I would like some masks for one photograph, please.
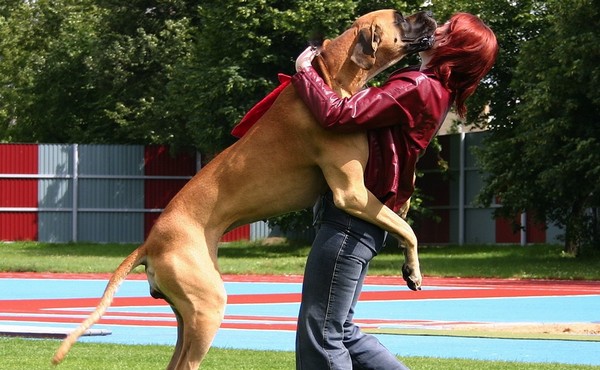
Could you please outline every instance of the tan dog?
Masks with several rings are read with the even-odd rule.
[[[389,208],[383,206],[364,186],[363,173],[368,157],[368,146],[365,133],[335,134],[321,129],[290,84],[281,93],[272,106],[241,139],[218,155],[193,178],[170,202],[154,226],[145,242],[123,261],[111,278],[97,308],[81,325],[65,339],[52,361],[59,364],[79,336],[99,319],[109,306],[119,285],[135,266],[145,265],[152,297],[165,299],[171,306],[177,318],[178,338],[168,369],[197,369],[210,346],[223,318],[227,296],[218,268],[217,255],[219,238],[228,230],[240,225],[312,206],[328,186],[333,191],[335,204],[349,213],[373,223],[405,241],[407,280],[412,289],[417,289],[421,282],[417,252],[417,240],[410,226]],[[405,19],[394,10],[381,10],[362,16],[339,37],[324,42],[320,54],[312,63],[329,84],[341,95],[347,96],[359,91],[370,78],[397,62],[406,54],[427,48],[436,27],[435,21],[423,12]]]

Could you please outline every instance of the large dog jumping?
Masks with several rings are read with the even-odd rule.
[[[411,228],[401,217],[385,206],[366,189],[363,178],[364,170],[368,157],[368,145],[365,133],[348,134],[332,133],[322,129],[296,93],[292,85],[287,85],[270,108],[241,139],[218,155],[191,179],[171,201],[156,222],[146,241],[126,258],[113,274],[97,308],[83,323],[64,340],[53,359],[54,364],[61,362],[78,337],[99,319],[109,306],[118,287],[134,267],[144,264],[152,297],[165,299],[171,306],[177,320],[177,344],[167,369],[197,369],[208,350],[223,319],[227,296],[219,271],[217,259],[219,238],[227,231],[240,225],[311,206],[328,187],[333,191],[335,205],[351,214],[377,225],[404,241],[406,261],[403,269],[409,288],[418,289],[421,283],[416,238]],[[335,39],[324,41],[319,54],[313,61],[313,65],[329,85],[342,96],[349,96],[359,91],[369,79],[407,55],[430,47],[436,22],[423,12],[405,18],[395,10],[379,10],[358,18],[351,27]]]

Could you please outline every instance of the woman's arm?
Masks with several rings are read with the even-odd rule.
[[[312,67],[303,69],[292,77],[292,82],[297,92],[323,127],[347,132],[396,125],[415,126],[415,118],[421,114],[425,106],[430,89],[427,77],[418,71],[401,72],[392,76],[382,87],[371,87],[361,91],[348,98],[341,98],[329,87]]]

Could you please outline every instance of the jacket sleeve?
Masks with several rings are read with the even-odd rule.
[[[395,125],[402,125],[409,129],[415,127],[415,118],[419,116],[426,104],[429,87],[421,78],[416,78],[412,75],[403,77],[401,72],[380,87],[371,87],[363,90],[348,98],[341,98],[327,85],[314,69],[310,67],[292,76],[292,82],[297,92],[319,122],[324,128],[333,129],[337,131],[349,132]],[[424,76],[417,72],[418,77]]]

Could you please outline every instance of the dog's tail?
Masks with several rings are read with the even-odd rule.
[[[56,365],[62,361],[72,346],[85,331],[98,321],[110,306],[113,300],[114,295],[121,284],[132,270],[136,267],[140,265],[145,258],[146,254],[146,248],[144,244],[136,249],[120,264],[111,277],[106,287],[102,297],[96,308],[80,325],[65,338],[56,352],[51,362]]]

